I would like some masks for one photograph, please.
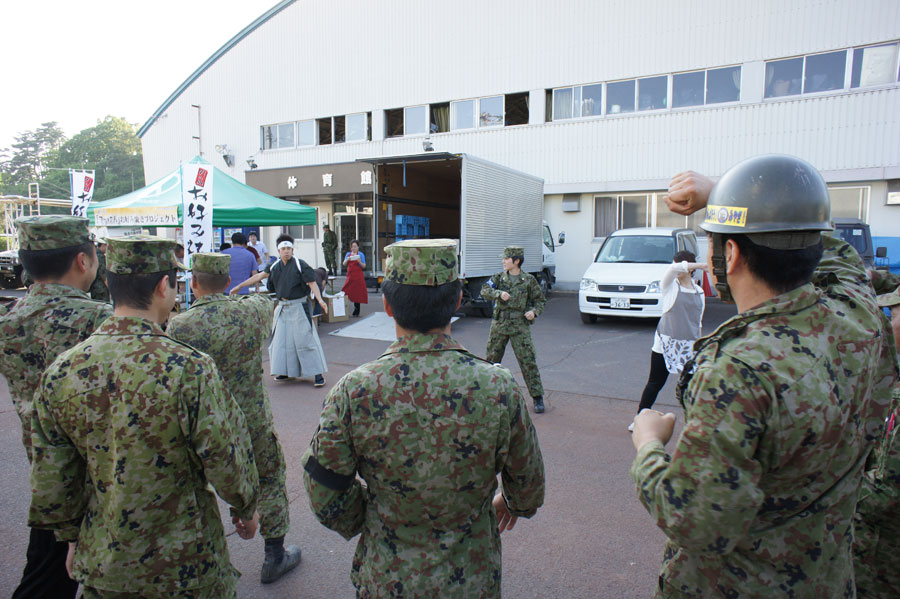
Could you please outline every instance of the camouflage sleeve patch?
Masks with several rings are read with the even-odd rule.
[[[631,467],[631,475],[637,487],[639,499],[669,538],[685,548],[700,551],[730,552],[745,533],[764,500],[764,493],[759,486],[762,470],[761,464],[754,457],[758,447],[767,408],[767,400],[761,391],[762,385],[752,372],[737,361],[722,356],[728,363],[725,368],[701,368],[694,375],[687,392],[690,400],[685,426],[670,459],[660,443],[648,443],[638,453]]]
[[[510,512],[517,516],[532,517],[543,503],[545,492],[545,477],[543,461],[536,431],[531,420],[519,387],[513,382],[508,372],[495,368],[498,374],[496,382],[506,401],[508,424],[508,443],[501,447],[502,463],[500,468],[503,494]],[[501,376],[507,379],[507,384],[502,384]]]
[[[31,475],[32,494],[28,522],[30,527],[56,530],[56,537],[61,541],[73,541],[77,539],[87,504],[86,482],[86,464],[77,449],[54,417],[50,405],[53,393],[52,384],[46,382],[36,393],[32,418],[32,445],[33,457]]]
[[[357,467],[350,430],[350,412],[348,403],[349,393],[346,388],[346,377],[334,386],[327,396],[320,417],[320,423],[302,460],[304,471],[304,482],[311,509],[316,517],[322,524],[349,539],[362,532],[367,500],[365,489],[356,477]]]

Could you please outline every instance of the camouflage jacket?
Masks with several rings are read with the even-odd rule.
[[[485,299],[494,301],[493,319],[497,325],[515,328],[529,322],[524,317],[525,312],[534,311],[536,317],[544,310],[545,300],[539,284],[533,275],[523,271],[514,283],[508,272],[504,271],[492,276],[482,287],[481,296]],[[508,301],[501,300],[500,295],[504,290],[511,295]]]
[[[337,237],[335,232],[328,230],[330,231],[325,232],[323,237],[323,241],[321,245],[324,251],[329,252],[333,252],[337,249],[338,245]]]
[[[685,410],[685,425],[671,457],[659,442],[646,443],[638,452],[631,470],[641,501],[668,537],[657,597],[853,597],[851,549],[851,522],[866,456],[880,434],[897,373],[893,340],[888,337],[860,258],[848,244],[825,237],[825,254],[811,282],[733,317],[712,334],[697,341],[696,370],[686,367],[677,394]]]
[[[326,399],[318,428],[303,459],[306,488],[312,510],[320,522],[349,539],[361,533],[350,576],[361,598],[402,597],[407,599],[440,597],[444,599],[499,597],[501,577],[500,543],[496,514],[491,502],[497,487],[496,473],[501,473],[503,494],[511,513],[530,518],[544,499],[544,468],[536,434],[516,383],[508,371],[490,364],[468,352],[447,335],[410,334],[395,341],[383,356],[350,372],[337,383]]]
[[[892,406],[886,420],[885,432],[870,456],[862,483],[855,521],[854,561],[858,597],[894,597],[900,584],[900,570],[896,562],[900,547],[900,432],[900,383],[894,389]],[[877,294],[890,292],[900,287],[900,276],[874,270],[872,282]]]
[[[187,311],[171,318],[166,333],[172,338],[187,344],[213,358],[229,390],[242,409],[251,430],[273,426],[273,419],[264,380],[263,357],[263,347],[271,332],[275,301],[266,295],[252,294],[241,296],[227,296],[223,294],[212,294],[197,299]]]
[[[66,285],[47,283],[34,283],[29,293],[15,304],[0,320],[0,372],[8,381],[11,398],[22,423],[22,439],[30,462],[31,459],[31,433],[32,399],[39,385],[41,375],[59,354],[84,340],[107,318],[112,315],[112,306],[91,300],[85,292]]]
[[[29,515],[29,526],[56,530],[59,540],[78,541],[74,562],[74,579],[88,586],[115,592],[142,593],[151,589],[159,593],[210,586],[231,571],[218,503],[210,485],[232,506],[232,514],[249,519],[256,509],[258,478],[243,416],[228,392],[211,358],[166,336],[158,325],[144,319],[112,316],[87,340],[64,353],[46,370],[36,400],[33,434],[32,500]]]
[[[88,292],[91,298],[95,300],[110,303],[110,296],[106,281],[107,268],[106,267],[106,258],[104,253],[97,250],[98,267],[96,276]]]

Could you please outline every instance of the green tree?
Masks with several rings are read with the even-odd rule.
[[[52,167],[60,169],[83,169],[95,171],[95,180],[94,201],[101,201],[123,195],[144,185],[144,175],[140,140],[136,134],[136,127],[122,118],[107,116],[95,126],[82,131],[64,143],[56,154]],[[70,187],[67,170],[51,170],[45,179],[52,187],[65,189],[68,198]]]
[[[65,137],[56,121],[42,123],[37,129],[26,131],[17,136],[11,148],[0,150],[0,193],[26,195],[28,183],[42,180],[47,173],[47,168],[54,162]]]

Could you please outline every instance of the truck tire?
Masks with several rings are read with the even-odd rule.
[[[581,319],[584,324],[592,324],[597,322],[597,316],[593,314],[580,313]]]
[[[542,294],[546,298],[548,295],[551,288],[549,272],[543,270],[538,276],[538,282],[540,286]]]

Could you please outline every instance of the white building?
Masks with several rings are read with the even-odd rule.
[[[603,237],[619,227],[693,225],[697,222],[670,214],[661,199],[672,174],[690,168],[716,177],[742,158],[772,151],[800,156],[820,169],[833,192],[833,215],[858,217],[871,224],[877,245],[887,245],[892,264],[900,264],[900,3],[895,0],[763,0],[739,3],[716,0],[650,0],[642,2],[503,0],[441,3],[417,1],[284,0],[253,22],[208,60],[164,102],[141,129],[146,177],[151,182],[199,153],[236,178],[277,196],[317,206],[319,225],[292,231],[301,240],[299,254],[315,265],[324,264],[318,242],[323,221],[339,227],[344,241],[357,236],[371,252],[379,190],[357,159],[421,153],[427,136],[437,152],[468,153],[545,179],[545,218],[554,232],[566,231],[566,245],[557,248],[557,277],[562,287],[575,288]],[[270,227],[263,236],[270,243],[280,231]],[[219,154],[234,157],[229,169]]]

